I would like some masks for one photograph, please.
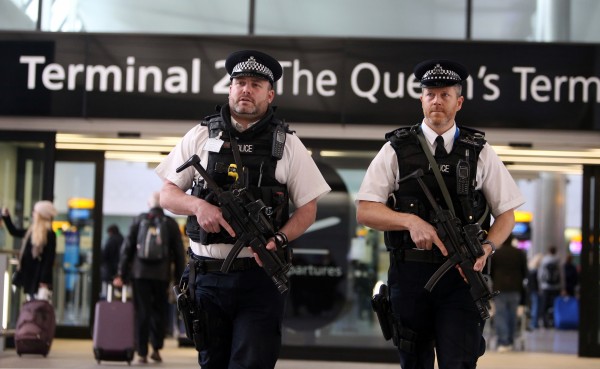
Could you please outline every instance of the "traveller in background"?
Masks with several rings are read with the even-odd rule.
[[[45,200],[35,202],[32,213],[32,222],[27,229],[16,228],[12,222],[8,208],[2,208],[2,218],[9,233],[14,237],[21,237],[22,241],[16,274],[13,278],[13,286],[22,287],[27,299],[39,299],[50,300],[51,296],[53,277],[53,266],[56,253],[56,236],[52,228],[52,219],[57,215],[57,211],[52,202]]]
[[[529,308],[530,320],[528,326],[528,330],[536,330],[539,326],[539,320],[542,315],[541,310],[541,293],[539,288],[538,275],[538,271],[543,257],[543,253],[536,253],[531,259],[528,264],[527,288],[529,300]]]
[[[551,314],[555,298],[566,293],[564,289],[564,277],[563,270],[561,266],[561,262],[557,254],[557,247],[553,245],[548,248],[547,252],[542,258],[538,272],[538,282],[541,293],[541,309],[544,326],[545,328],[549,328],[553,327],[553,318]]]
[[[491,275],[494,289],[500,292],[494,299],[495,312],[494,319],[494,326],[497,338],[497,348],[499,352],[512,351],[518,323],[517,309],[523,302],[524,288],[524,284],[528,274],[527,258],[525,253],[513,245],[513,238],[511,234],[491,259]]]
[[[486,347],[483,332],[484,323],[470,293],[470,288],[457,268],[453,268],[443,275],[431,292],[424,289],[425,284],[446,260],[447,253],[446,246],[436,231],[433,207],[415,179],[398,182],[403,178],[422,169],[424,182],[434,197],[443,200],[438,205],[448,210],[452,206],[463,225],[478,222],[484,230],[490,229],[482,245],[484,254],[475,261],[473,271],[482,271],[489,256],[510,234],[515,224],[514,209],[523,204],[524,199],[510,174],[490,145],[486,143],[483,133],[457,124],[455,118],[465,99],[462,95],[462,83],[470,76],[465,67],[454,61],[435,59],[422,62],[415,67],[414,74],[422,89],[420,99],[424,117],[421,123],[385,134],[387,141],[370,164],[357,195],[357,221],[361,224],[385,232],[386,245],[391,259],[388,273],[389,297],[395,325],[404,332],[397,341],[401,367],[405,369],[414,368],[433,369],[437,357],[439,368],[475,368]],[[449,194],[447,204],[432,169],[437,167]],[[459,161],[468,174],[459,181],[458,174],[465,174],[465,170],[456,170]],[[436,163],[432,165],[428,154],[434,153]],[[490,226],[489,214],[494,216],[494,223]]]
[[[104,299],[106,297],[107,289],[107,285],[112,283],[114,278],[118,274],[118,270],[120,251],[124,238],[120,231],[119,227],[115,224],[111,224],[106,230],[108,236],[101,253],[102,258],[101,269],[102,290],[101,294]]]
[[[224,65],[231,78],[228,103],[222,106],[217,114],[207,117],[204,122],[191,129],[157,168],[156,173],[165,181],[161,193],[161,205],[174,213],[188,216],[188,235],[190,239],[190,262],[183,279],[194,285],[197,307],[207,315],[200,323],[204,328],[201,333],[208,339],[195,341],[199,363],[202,368],[274,368],[281,348],[282,320],[287,292],[281,293],[266,272],[260,266],[258,257],[247,247],[242,250],[228,273],[218,272],[239,236],[224,217],[221,209],[216,202],[213,189],[207,188],[204,181],[192,166],[177,174],[176,169],[196,154],[200,157],[202,165],[221,189],[230,190],[236,178],[228,175],[231,164],[239,162],[247,171],[248,177],[245,184],[254,198],[261,199],[270,210],[266,217],[277,233],[269,239],[266,248],[284,250],[288,242],[300,237],[316,219],[317,200],[331,190],[308,151],[286,124],[276,117],[271,105],[275,97],[274,83],[282,76],[283,70],[278,61],[271,56],[255,50],[241,50],[228,56]],[[191,267],[198,271],[194,281],[187,281]],[[290,217],[288,201],[294,204],[295,210]],[[186,194],[195,184],[194,191],[198,196]]]
[[[150,357],[153,361],[161,362],[162,358],[159,351],[164,345],[165,331],[168,318],[168,296],[171,281],[178,282],[184,267],[184,253],[180,230],[176,220],[166,215],[160,205],[158,192],[154,192],[148,200],[149,211],[135,218],[126,237],[121,250],[118,273],[112,283],[117,287],[121,287],[124,282],[130,281],[133,288],[133,299],[136,315],[136,340],[139,363],[148,363],[148,343],[153,347]]]

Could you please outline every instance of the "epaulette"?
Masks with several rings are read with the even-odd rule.
[[[200,124],[203,126],[208,126],[209,122],[218,116],[220,119],[221,105],[216,105],[215,108],[216,113],[209,115],[205,116],[201,122]]]
[[[470,127],[458,126],[462,134],[460,135],[458,140],[463,143],[474,146],[481,149],[486,142],[485,136],[485,132]]]
[[[271,120],[271,124],[278,126],[281,126],[285,133],[291,134],[295,134],[295,131],[290,129],[289,124],[287,123],[283,120],[273,116]]]
[[[220,119],[218,120],[222,120],[220,114],[218,113],[216,114],[209,115],[204,117],[200,124],[203,126],[208,126],[211,121],[214,122],[216,117]]]
[[[408,138],[412,135],[416,134],[418,128],[420,123],[412,126],[410,126],[398,128],[393,131],[386,133],[385,136],[386,141],[394,141],[403,140]]]

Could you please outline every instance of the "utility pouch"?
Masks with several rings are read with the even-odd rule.
[[[388,288],[386,284],[382,284],[380,287],[379,292],[372,297],[371,304],[373,309],[377,316],[383,335],[386,340],[390,340],[393,336],[393,318],[391,310],[388,294]]]
[[[201,243],[202,239],[202,230],[198,223],[195,215],[189,215],[186,220],[185,231],[188,237],[194,242]],[[203,194],[203,183],[195,183],[191,191],[191,195],[196,196],[194,197],[202,198]]]
[[[185,228],[186,234],[193,242],[204,244],[208,244],[207,236],[208,235],[200,226],[195,215],[189,215],[187,218]],[[216,202],[216,196],[212,193],[208,189],[203,187],[205,182],[200,182],[192,187],[191,195],[205,200],[209,202],[214,205],[219,205]]]
[[[198,223],[195,215],[192,215],[187,217],[187,219],[185,229],[187,236],[193,241],[197,243],[203,243],[202,236],[202,232],[201,228]]]
[[[177,286],[172,287],[176,297],[177,308],[180,314],[183,321],[186,335],[189,339],[193,339],[193,323],[196,313],[196,308],[194,303],[190,300],[189,295],[189,289],[185,285],[183,291],[181,291],[180,287],[176,285]]]
[[[399,196],[399,194],[395,193],[389,196],[386,204],[388,208],[398,212],[413,214],[427,220],[427,211],[420,200],[414,197]],[[384,234],[384,240],[387,250],[394,250],[400,247],[409,245],[409,248],[414,244],[410,236],[410,232],[406,231],[386,231]]]
[[[384,337],[387,340],[392,339],[393,344],[401,350],[411,353],[415,353],[415,342],[417,334],[412,330],[401,326],[399,322],[395,319],[391,310],[391,305],[389,299],[389,290],[387,284],[382,284],[378,293],[374,295],[371,301],[372,307],[376,314]]]
[[[189,295],[190,291],[187,285],[183,285],[182,287],[178,286],[173,287],[176,296],[177,308],[180,314],[184,324],[184,327],[187,338],[193,341],[197,352],[207,348],[208,326],[208,318],[207,313],[203,310],[198,308]]]

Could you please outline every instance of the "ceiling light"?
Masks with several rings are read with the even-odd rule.
[[[154,152],[158,153],[165,152],[170,152],[174,146],[161,146],[157,144],[144,146],[140,145],[127,145],[105,144],[76,143],[57,143],[56,146],[57,149],[70,150],[86,150],[109,151],[118,151],[141,152]]]
[[[134,162],[161,163],[166,157],[166,155],[146,153],[147,152],[124,152],[106,151],[105,154],[105,159],[112,160],[122,160]]]
[[[509,164],[508,164],[507,163],[506,167],[509,171],[514,172],[522,171],[537,172],[558,172],[566,174],[575,174],[582,175],[582,166],[560,166],[546,165],[542,166],[538,165]]]

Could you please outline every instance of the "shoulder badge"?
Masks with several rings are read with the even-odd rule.
[[[459,141],[465,144],[474,146],[481,149],[486,142],[485,136],[484,132],[473,128],[460,126],[461,133],[459,137]]]

